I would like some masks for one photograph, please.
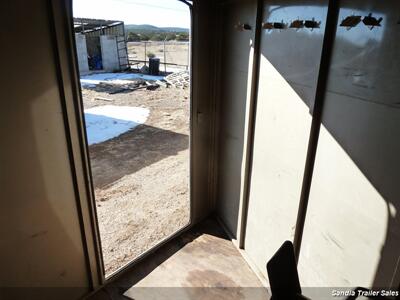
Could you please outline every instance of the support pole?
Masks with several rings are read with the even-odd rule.
[[[253,150],[255,131],[256,116],[258,96],[258,91],[261,56],[261,42],[262,30],[263,10],[264,0],[258,0],[257,3],[256,24],[254,36],[254,50],[251,79],[251,85],[249,111],[249,118],[247,132],[247,140],[245,143],[245,153],[244,151],[245,166],[243,184],[243,191],[241,196],[241,212],[239,228],[238,245],[240,249],[245,249],[245,242],[247,223],[248,211],[250,194],[251,178],[253,159]]]
[[[315,160],[322,117],[323,106],[328,78],[333,46],[336,33],[337,24],[340,8],[338,0],[330,0],[327,13],[327,17],[323,42],[319,72],[316,92],[314,101],[311,105],[312,123],[310,133],[309,143],[304,172],[296,225],[294,240],[294,246],[296,261],[298,263],[300,255],[300,251],[305,223],[309,197],[310,193],[314,167]]]
[[[145,48],[145,59],[144,57],[145,66],[147,66],[147,43],[145,40],[144,44]]]
[[[187,58],[187,63],[186,68],[187,72],[189,70],[190,60],[190,41],[189,39],[188,45]]]
[[[167,72],[167,68],[166,53],[166,40],[164,40],[164,51],[163,49],[164,53],[164,69],[165,73]]]

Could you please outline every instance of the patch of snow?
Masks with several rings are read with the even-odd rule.
[[[101,106],[85,109],[85,115],[86,129],[89,145],[100,143],[120,135],[132,129],[141,124],[145,123],[149,115],[150,110],[146,108],[122,106],[107,105],[105,106]]]
[[[99,74],[94,74],[81,76],[80,80],[82,86],[88,86],[92,87],[102,82],[108,82],[115,83],[113,82],[121,83],[121,81],[128,81],[134,79],[152,80],[153,81],[160,80],[164,79],[164,76],[158,76],[148,75],[136,73],[97,73]]]

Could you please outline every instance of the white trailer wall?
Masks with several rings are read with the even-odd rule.
[[[0,113],[0,133],[2,140],[0,151],[0,188],[1,192],[0,211],[0,279],[1,299],[80,299],[91,290],[91,280],[81,224],[73,173],[63,110],[63,96],[57,71],[55,46],[52,34],[48,1],[40,0],[25,1],[18,0],[7,3],[7,13],[3,13],[3,22],[8,23],[23,22],[27,20],[35,20],[32,24],[24,26],[14,26],[12,31],[5,32],[7,42],[1,47],[8,59],[2,61],[3,71],[9,75],[2,78],[3,99],[8,99]],[[29,51],[29,64],[20,58],[25,56]],[[19,76],[22,69],[24,76]]]
[[[232,235],[236,240],[240,230],[240,203],[243,192],[243,178],[246,137],[246,120],[248,116],[248,105],[250,101],[250,93],[252,76],[255,28],[257,1],[236,1],[227,5],[221,5],[220,9],[224,12],[222,22],[223,36],[221,52],[222,65],[221,70],[221,83],[220,124],[219,137],[220,141],[219,164],[219,172],[217,204],[219,215]],[[253,30],[241,31],[236,27],[239,22],[249,24]]]
[[[382,18],[381,26],[370,28],[361,23],[353,28],[337,27],[322,118],[322,126],[319,141],[300,260],[300,276],[304,286],[331,286],[352,287],[356,286],[390,288],[397,289],[400,282],[400,187],[399,183],[400,165],[400,108],[399,104],[400,84],[400,46],[399,42],[400,34],[399,16],[400,4],[396,1],[342,0],[340,4],[339,23],[349,15],[359,15],[364,17],[371,13],[378,19]]]
[[[264,4],[263,21],[267,23],[282,22],[289,23],[293,19],[310,20],[314,18],[319,23],[319,28],[298,30],[288,28],[284,30],[274,29],[263,29],[261,36],[261,57],[255,131],[250,193],[245,242],[245,250],[262,273],[266,276],[266,263],[282,244],[286,240],[293,240],[294,236],[307,152],[312,118],[310,111],[310,104],[314,100],[320,61],[327,9],[327,1],[299,1],[265,0]]]
[[[399,22],[397,13],[400,8],[397,1],[380,1],[342,0],[341,5],[325,97],[317,100],[324,103],[321,128],[300,254],[299,268],[301,283],[306,287],[373,287],[398,288],[400,281],[400,221],[399,156],[400,150],[399,77]],[[254,26],[251,32],[234,30],[238,22],[253,24],[256,17],[256,2],[236,0],[225,3],[222,55],[222,94],[220,114],[220,151],[217,208],[222,220],[234,238],[239,238],[241,220],[245,220],[244,250],[254,269],[266,278],[266,263],[285,240],[293,240],[299,208],[310,135],[319,131],[310,133],[316,92],[329,0],[264,0],[263,21],[265,25],[260,37],[254,36]],[[244,164],[247,139],[248,113],[249,101],[257,100],[251,166]],[[254,58],[250,47],[253,37],[261,41],[257,99],[250,97],[252,62]],[[348,16],[360,15],[362,19],[371,14],[378,19],[382,18],[381,24],[372,28],[361,22],[353,29],[339,25]],[[246,199],[243,188],[245,169],[251,171],[248,210],[241,210]],[[291,28],[291,23],[297,20],[315,22],[315,28]],[[270,29],[268,24],[283,23],[281,29]],[[326,290],[328,298],[332,291]]]

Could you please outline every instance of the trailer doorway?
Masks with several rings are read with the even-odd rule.
[[[190,89],[190,7],[178,0],[140,2],[111,0],[101,1],[74,0],[74,18],[107,25],[95,29],[100,33],[94,37],[84,32],[78,35],[85,34],[88,70],[81,70],[83,56],[77,40],[77,54],[80,70],[80,79],[87,143],[91,168],[91,175],[105,276],[108,278],[145,255],[152,249],[180,231],[190,223],[190,171],[191,100]],[[119,64],[115,70],[107,71],[105,67],[112,57],[113,40],[117,49],[114,56]],[[141,65],[135,63],[143,43],[146,47],[146,57],[140,57]],[[140,25],[142,16],[154,25]],[[185,25],[176,24],[176,19],[185,20]],[[158,68],[154,69],[154,61],[158,63]],[[138,20],[132,19],[132,11]],[[161,16],[169,16],[163,22]],[[119,34],[123,23],[123,35]],[[171,13],[178,17],[170,19]]]

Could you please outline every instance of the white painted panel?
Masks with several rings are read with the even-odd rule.
[[[398,288],[400,281],[400,187],[399,183],[400,157],[400,117],[399,94],[400,79],[399,75],[400,55],[398,13],[400,6],[398,1],[343,0],[341,4],[339,21],[350,15],[359,15],[363,18],[372,12],[372,17],[381,18],[381,26],[370,28],[361,23],[349,30],[343,26],[337,28],[322,119],[323,124],[320,135],[299,264],[300,277],[304,286],[336,286],[353,287]]]
[[[262,56],[260,82],[259,99],[257,114],[252,176],[245,246],[246,251],[262,273],[266,276],[266,263],[281,245],[284,241],[293,239],[306,156],[311,120],[308,107],[279,73],[266,58]]]
[[[303,286],[339,287],[354,286],[363,286],[368,287],[373,283],[375,271],[379,262],[380,252],[385,240],[387,228],[387,221],[391,214],[395,215],[396,211],[393,206],[387,205],[384,199],[368,180],[352,160],[324,127],[321,130],[311,193],[299,268]]]
[[[221,70],[222,78],[220,113],[220,137],[219,168],[217,208],[220,216],[234,238],[237,238],[240,227],[240,204],[243,192],[243,178],[245,154],[245,147],[247,136],[248,113],[250,100],[251,82],[253,62],[254,32],[256,17],[256,1],[241,0],[224,6],[222,52],[222,66]],[[249,24],[254,30],[240,31],[235,28],[238,22]]]
[[[86,42],[86,36],[82,34],[75,34],[75,38],[77,55],[79,70],[80,74],[83,74],[89,72],[88,57],[87,47]]]
[[[267,278],[266,263],[286,240],[293,240],[302,185],[312,118],[308,108],[314,99],[319,67],[327,10],[327,1],[314,1],[268,0],[264,6],[264,23],[284,22],[288,28],[283,29],[262,30],[260,74],[256,116],[254,148],[245,244],[245,250],[249,257],[263,275]],[[289,27],[291,21],[299,19],[304,20],[313,20],[319,23],[319,28],[310,29],[304,28],[297,30]]]
[[[100,40],[102,59],[103,69],[106,71],[111,71],[111,72],[120,70],[119,60],[118,53],[117,45],[115,36],[105,35],[101,36],[100,35]]]

